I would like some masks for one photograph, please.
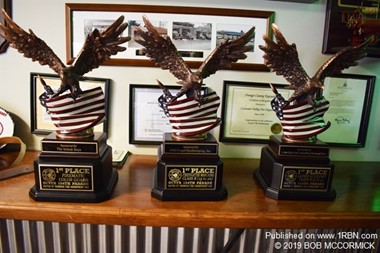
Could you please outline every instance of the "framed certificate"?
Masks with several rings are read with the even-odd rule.
[[[159,106],[158,99],[163,93],[162,89],[157,85],[146,85],[130,84],[130,109],[129,132],[129,143],[134,144],[157,145],[162,142],[164,132],[171,132],[171,126],[168,119],[163,110]],[[169,88],[170,92],[175,94],[180,88],[180,86],[165,86]]]
[[[270,135],[282,133],[282,128],[279,120],[271,107],[271,102],[275,95],[268,83],[257,83],[230,81],[224,81],[222,108],[222,122],[220,132],[220,141],[225,142],[230,142],[263,143],[267,143]],[[286,89],[285,85],[273,84],[286,100],[292,92],[292,90]]]
[[[375,76],[346,74],[342,74],[326,78],[324,82],[325,87],[323,93],[325,97],[330,103],[329,109],[325,115],[325,120],[331,122],[331,127],[326,131],[318,136],[319,139],[327,143],[331,146],[355,147],[359,148],[365,146],[367,131],[375,81]]]

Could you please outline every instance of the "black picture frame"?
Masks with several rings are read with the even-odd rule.
[[[56,128],[50,119],[47,113],[45,108],[40,104],[39,97],[43,92],[43,87],[38,78],[38,76],[42,77],[48,86],[49,85],[54,91],[58,88],[61,82],[59,75],[53,74],[30,72],[30,90],[31,100],[30,98],[31,106],[30,117],[31,133],[38,135],[47,135],[51,133],[56,130]],[[94,128],[95,131],[100,131],[108,134],[108,125],[110,120],[109,115],[109,105],[110,97],[109,99],[111,79],[88,77],[80,77],[80,85],[81,89],[85,90],[89,88],[93,88],[97,86],[101,86],[104,94],[105,100],[105,104],[106,120],[101,123]]]
[[[12,16],[11,9],[12,1],[10,0],[0,0],[0,22],[1,24],[5,24],[6,23],[3,16],[1,12],[1,9],[4,9],[11,18]],[[4,38],[0,36],[0,53],[2,53],[6,52],[7,48],[8,48],[9,44]]]
[[[323,94],[330,103],[330,107],[324,116],[325,120],[331,122],[331,127],[317,137],[318,138],[333,147],[364,148],[366,140],[372,102],[376,77],[371,75],[347,74],[339,74],[331,77],[327,77],[324,82],[325,86]]]
[[[268,143],[271,134],[278,134],[282,131],[277,132],[281,127],[280,121],[270,106],[270,102],[275,96],[268,83],[256,82],[246,82],[225,80],[223,88],[222,111],[222,121],[219,134],[219,141],[223,142],[240,143]],[[293,91],[286,88],[286,84],[276,84],[272,84],[284,98],[288,98]],[[236,95],[236,100],[234,99]]]
[[[346,47],[352,45],[357,45],[365,41],[370,36],[374,33],[376,37],[380,37],[380,31],[379,27],[380,21],[380,14],[376,18],[371,15],[363,15],[358,6],[361,3],[368,5],[375,2],[365,0],[361,1],[347,0],[327,0],[325,22],[323,45],[322,52],[325,54],[333,54]],[[380,57],[380,43],[378,40],[376,44],[368,46],[367,51],[369,57]],[[348,29],[347,24],[357,24],[355,25],[351,25]]]

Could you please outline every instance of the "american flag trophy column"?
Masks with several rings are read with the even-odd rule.
[[[343,69],[358,65],[358,61],[366,56],[366,47],[371,43],[371,39],[358,46],[344,48],[334,55],[320,67],[313,77],[309,77],[304,70],[299,60],[295,43],[290,46],[276,25],[272,23],[272,27],[276,42],[266,36],[262,37],[267,44],[258,46],[264,51],[264,61],[267,66],[278,75],[282,75],[290,84],[289,88],[295,90],[287,101],[270,83],[274,96],[271,105],[274,112],[281,122],[282,130],[282,135],[274,135],[270,136],[268,145],[262,148],[259,168],[255,170],[254,175],[268,197],[279,200],[335,200],[336,192],[332,185],[334,166],[329,157],[330,152],[329,145],[317,139],[317,135],[327,130],[330,126],[330,122],[325,122],[323,117],[330,104],[325,98],[322,93],[324,86],[323,82],[326,77],[341,73]]]
[[[174,95],[158,80],[158,85],[162,88],[163,94],[158,99],[159,105],[168,117],[173,131],[164,134],[162,143],[158,149],[158,157],[157,166],[154,170],[153,185],[151,193],[152,197],[165,201],[214,201],[226,199],[228,192],[223,183],[223,163],[219,156],[218,143],[212,134],[207,132],[220,124],[220,118],[216,117],[220,102],[220,97],[213,91],[202,93],[203,79],[213,74],[218,70],[230,67],[233,62],[246,58],[245,52],[253,50],[252,45],[247,45],[252,39],[254,35],[254,27],[236,39],[227,41],[215,48],[198,69],[194,72],[189,68],[178,52],[169,36],[160,34],[147,17],[143,16],[145,27],[137,30],[135,40],[144,47],[147,56],[163,69],[169,70],[179,81],[182,86],[178,93]]]
[[[99,202],[110,198],[118,179],[118,173],[112,166],[112,149],[107,143],[107,134],[103,132],[94,132],[94,126],[104,121],[106,116],[104,92],[100,86],[83,91],[80,87],[80,80],[81,76],[97,67],[112,56],[127,49],[119,45],[129,41],[130,37],[122,37],[121,35],[128,25],[124,21],[124,17],[120,16],[114,23],[102,31],[95,29],[88,35],[80,52],[71,66],[65,66],[48,45],[31,31],[27,32],[17,25],[3,10],[6,25],[0,24],[1,35],[9,42],[11,47],[15,48],[26,57],[38,62],[42,65],[47,65],[56,72],[61,80],[61,84],[57,91],[53,90],[42,77],[38,77],[37,83],[43,85],[45,92],[39,96],[40,103],[45,108],[51,120],[57,129],[41,141],[42,151],[34,163],[35,184],[29,191],[30,197],[38,201],[87,202]]]

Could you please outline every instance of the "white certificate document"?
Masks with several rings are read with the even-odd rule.
[[[159,107],[158,103],[158,99],[163,93],[161,89],[143,88],[136,88],[134,95],[134,139],[137,141],[162,141],[164,132],[171,132],[171,126],[169,121],[163,110]]]
[[[261,139],[268,139],[271,134],[279,134],[279,132],[273,132],[274,128],[281,131],[281,126],[280,121],[271,107],[271,102],[275,96],[268,83],[268,87],[249,86],[229,85],[226,100],[227,106],[225,109],[225,127],[224,134],[226,138],[238,138]],[[288,98],[292,90],[281,89],[279,91],[285,99]]]
[[[327,77],[324,82],[325,87],[323,94],[330,103],[330,106],[324,117],[326,122],[331,121],[331,127],[317,137],[324,142],[336,143],[355,144],[359,141],[358,140],[363,113],[367,80],[343,78]]]

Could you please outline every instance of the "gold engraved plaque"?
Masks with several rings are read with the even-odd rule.
[[[165,189],[182,190],[216,190],[217,166],[213,166],[201,165],[203,166],[195,165],[167,165],[165,168],[167,177],[166,178]]]
[[[330,180],[331,168],[313,167],[315,168],[307,167],[284,166],[281,187],[283,189],[301,190],[318,191],[326,191],[328,188]]]
[[[53,190],[68,191],[94,191],[93,174],[93,166],[72,165],[68,166],[56,165],[40,165],[39,170],[40,188],[43,190]]]

